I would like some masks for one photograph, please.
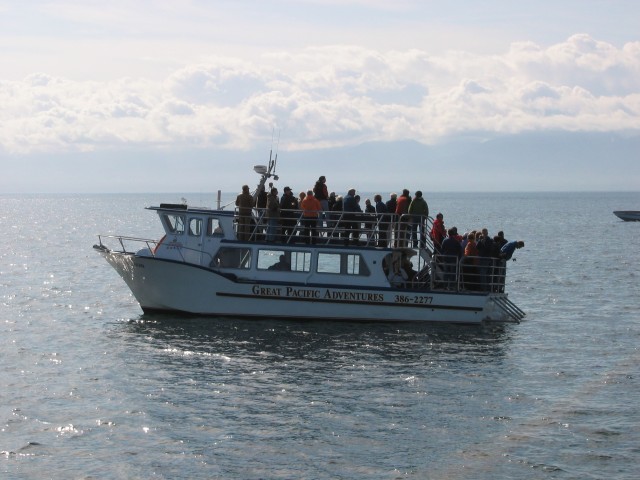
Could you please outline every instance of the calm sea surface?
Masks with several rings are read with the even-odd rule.
[[[463,230],[487,226],[492,234],[502,229],[508,239],[524,239],[527,247],[517,251],[507,276],[509,297],[528,314],[521,324],[496,327],[457,327],[428,325],[258,321],[144,315],[120,278],[92,249],[99,233],[160,238],[157,216],[143,207],[164,201],[177,202],[184,196],[193,204],[213,206],[212,195],[0,195],[0,479],[86,478],[107,479],[240,478],[331,479],[637,479],[640,472],[640,223],[624,223],[611,213],[617,209],[640,209],[640,193],[521,193],[517,194],[426,194],[432,213],[443,212],[446,225]]]

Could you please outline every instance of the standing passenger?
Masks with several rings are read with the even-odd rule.
[[[408,208],[408,212],[411,216],[411,236],[414,248],[424,248],[426,245],[426,230],[427,220],[429,213],[429,208],[427,203],[422,196],[422,191],[416,191],[415,195]],[[420,243],[418,245],[418,238],[420,239]],[[419,238],[418,235],[418,229],[419,231]]]
[[[389,215],[387,211],[387,208],[384,202],[382,202],[382,198],[380,194],[376,194],[374,197],[375,206],[375,210],[378,217],[378,246],[386,248],[388,245]]]
[[[479,256],[481,257],[479,260],[479,271],[480,281],[485,291],[491,290],[495,282],[493,276],[493,260],[495,249],[493,240],[489,235],[487,228],[483,228],[481,238],[476,242]]]
[[[448,236],[443,240],[441,249],[442,263],[444,267],[444,272],[445,288],[451,290],[455,289],[457,285],[457,263],[464,253],[461,245],[457,238],[457,229],[453,227],[448,230]]]
[[[354,244],[358,245],[359,241],[360,232],[358,218],[358,213],[362,212],[360,207],[356,198],[356,190],[352,187],[343,199],[343,230],[342,234],[344,239],[345,245],[348,245],[350,238],[353,238]]]
[[[397,242],[397,234],[396,230],[397,220],[395,213],[397,205],[397,193],[390,193],[390,199],[386,203],[386,209],[389,216],[389,221],[388,238],[391,244],[393,244],[394,233],[395,231],[395,237]]]
[[[376,223],[376,215],[375,217],[376,210],[374,206],[372,205],[371,201],[368,197],[365,201],[365,206],[364,213],[366,214],[365,219],[365,230],[367,238],[367,244],[370,245],[372,244],[375,245],[375,235],[374,230]]]
[[[398,224],[397,225],[397,230],[396,247],[407,247],[407,237],[409,225],[408,209],[410,204],[410,193],[408,189],[403,189],[402,195],[398,198],[395,213],[397,217]]]
[[[464,254],[465,258],[463,267],[464,281],[465,288],[469,290],[477,290],[478,288],[477,268],[478,258],[478,252],[476,244],[476,234],[474,230],[467,235],[467,243],[465,247]]]
[[[282,241],[287,243],[294,234],[297,221],[298,213],[297,211],[299,207],[297,198],[294,196],[290,187],[286,186],[284,189],[284,193],[280,200],[280,210],[282,229]]]
[[[315,244],[317,236],[317,228],[318,216],[322,209],[320,202],[314,197],[312,190],[308,190],[307,194],[300,204],[302,211],[303,218],[302,219],[304,230],[303,236],[306,240],[307,243]]]
[[[267,242],[274,242],[278,233],[280,222],[280,205],[278,197],[278,192],[277,188],[273,187],[268,195],[267,200],[266,216],[268,221],[267,234]]]
[[[329,197],[328,190],[326,184],[326,176],[320,176],[313,189],[313,193],[315,197],[320,203],[324,212],[329,211],[329,207],[328,202]]]
[[[433,223],[430,235],[433,241],[434,247],[434,251],[439,254],[441,250],[442,242],[447,234],[443,220],[443,213],[438,213]]]
[[[328,198],[329,199],[328,189],[326,185],[326,176],[320,176],[313,189],[313,193],[316,199],[320,202],[322,210],[318,217],[318,227],[323,227],[323,221],[327,219],[327,213],[329,210]]]
[[[254,203],[253,197],[250,193],[248,185],[243,185],[242,189],[242,193],[237,196],[235,204],[238,208],[238,226],[237,231],[238,239],[245,241],[250,239],[251,231],[251,224],[253,203]]]

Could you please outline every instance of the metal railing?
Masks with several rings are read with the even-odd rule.
[[[132,250],[128,250],[126,246],[133,243],[138,244],[143,244],[153,253],[155,248],[160,242],[156,240],[133,237],[114,235],[98,235],[99,244],[94,246],[94,248],[103,249],[108,249],[108,250],[120,253],[134,253],[140,249]],[[110,245],[115,244],[119,245],[120,249],[111,248]],[[105,239],[109,239],[114,241],[103,242]]]
[[[506,273],[506,262],[502,259],[490,257],[469,256],[461,257],[436,254],[432,256],[431,277],[431,288],[455,291],[474,291],[500,293],[504,292]]]
[[[433,221],[432,217],[405,214],[398,218],[395,214],[379,214],[375,213],[331,211],[319,212],[318,217],[305,217],[304,212],[300,210],[280,210],[279,219],[270,222],[266,209],[253,208],[251,216],[240,216],[237,208],[234,226],[237,239],[251,241],[271,241],[279,243],[312,243],[320,245],[334,244],[355,245],[373,247],[407,247],[433,249],[433,243],[429,235]]]
[[[497,307],[500,310],[504,313],[507,320],[515,323],[519,323],[526,315],[526,313],[506,297],[504,296],[493,296],[491,299]]]
[[[114,235],[98,235],[99,240],[99,244],[93,247],[100,250],[107,250],[118,253],[133,254],[137,253],[142,247],[131,247],[132,244],[139,245],[141,244],[146,246],[151,256],[155,257],[157,247],[164,241],[164,237],[160,240],[155,240],[124,236]],[[179,244],[173,245],[171,245],[180,256],[181,261],[191,263],[205,265],[209,265],[213,258],[211,253],[199,248],[193,248]],[[198,256],[205,256],[205,260],[196,261],[190,260],[185,254],[194,253],[194,259]],[[120,248],[112,248],[113,243]],[[108,238],[112,241],[103,241]]]

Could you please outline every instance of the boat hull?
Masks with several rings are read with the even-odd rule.
[[[244,281],[231,275],[225,275],[208,268],[176,261],[105,250],[101,253],[126,282],[144,312],[181,312],[198,315],[240,317],[338,320],[347,321],[411,321],[477,324],[489,321],[510,321],[498,303],[506,300],[506,294],[461,293],[424,291],[401,289],[374,289],[359,287],[340,287],[297,283]]]
[[[614,211],[613,213],[618,217],[623,220],[626,221],[640,221],[640,211]]]

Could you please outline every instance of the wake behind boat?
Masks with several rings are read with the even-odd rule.
[[[623,220],[626,221],[640,221],[640,211],[614,211],[613,213],[618,217]]]
[[[525,315],[505,294],[506,264],[505,260],[480,257],[453,257],[435,254],[432,240],[427,236],[414,245],[400,234],[389,237],[390,242],[381,242],[381,232],[398,231],[411,220],[404,215],[392,224],[385,215],[331,212],[318,222],[317,237],[302,237],[305,226],[304,212],[289,211],[290,228],[274,241],[268,230],[265,209],[251,208],[249,212],[193,207],[183,204],[161,204],[146,208],[157,213],[165,234],[160,240],[99,235],[99,244],[93,246],[122,277],[145,312],[181,312],[198,315],[257,318],[319,319],[341,321],[419,321],[476,324],[487,322],[519,322]],[[275,162],[270,160],[269,165],[253,167],[262,176],[256,192],[263,191],[267,179],[274,177]],[[430,216],[420,219],[424,226],[433,224]],[[355,233],[355,241],[349,242],[349,234]]]

